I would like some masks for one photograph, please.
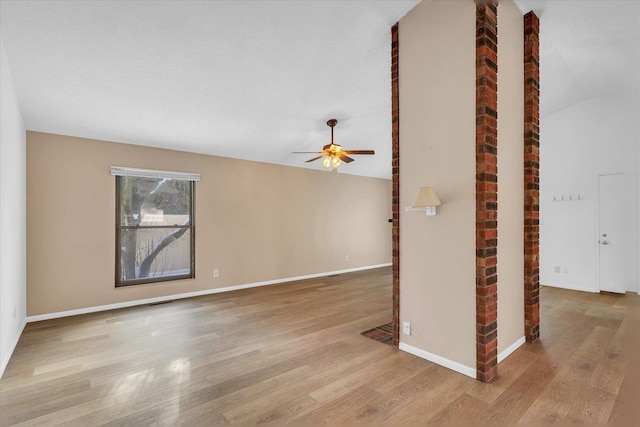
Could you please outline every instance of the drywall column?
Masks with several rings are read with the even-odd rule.
[[[524,289],[525,337],[527,342],[535,342],[539,337],[539,327],[540,323],[539,312],[539,19],[532,10],[524,16],[524,95],[525,99],[524,132],[524,210]]]
[[[475,251],[475,180],[476,158],[475,153],[476,101],[475,71],[476,7],[473,0],[457,1],[438,0],[430,2],[421,2],[399,22],[399,62],[400,188],[400,322],[410,322],[410,335],[401,333],[399,348],[472,377],[476,378]],[[435,216],[426,216],[424,212],[406,212],[404,208],[412,204],[421,186],[432,186],[442,201]]]
[[[391,36],[392,40],[391,49],[391,72],[392,94],[392,275],[392,314],[393,345],[397,347],[399,344],[399,320],[400,312],[399,308],[400,300],[400,280],[399,275],[400,271],[399,252],[400,248],[399,239],[400,235],[399,230],[399,178],[399,88],[398,81],[399,77],[398,68],[398,53],[399,49],[398,30],[398,22],[391,28]]]
[[[399,348],[480,380],[489,381],[496,376],[498,362],[524,342],[523,235],[523,153],[524,115],[522,14],[511,0],[503,0],[498,9],[496,1],[465,1],[435,0],[420,3],[399,22],[398,82],[400,139],[398,150],[400,157],[400,227],[398,261],[400,265],[400,323],[410,322],[410,334],[401,333]],[[410,206],[421,186],[433,186],[442,201],[436,216],[425,216],[424,212],[405,211],[403,207]],[[497,38],[497,10],[505,21],[503,39]],[[498,48],[505,67],[498,71]],[[498,293],[503,304],[498,318]],[[504,110],[504,117],[498,122],[498,109]],[[498,137],[503,138],[498,156]],[[498,95],[498,82],[505,90]],[[498,333],[503,341],[498,348]]]
[[[497,375],[497,288],[498,284],[497,267],[498,227],[498,176],[497,93],[498,73],[497,62],[497,0],[478,2],[476,6],[476,165],[476,328],[477,378],[488,383]]]

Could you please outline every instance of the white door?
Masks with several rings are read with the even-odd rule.
[[[628,289],[637,289],[637,249],[636,245],[637,233],[636,180],[634,176],[626,174],[615,174],[613,175],[600,175],[599,180],[599,290],[604,291],[623,293]]]

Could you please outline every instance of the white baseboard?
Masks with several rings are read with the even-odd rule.
[[[525,336],[523,336],[520,338],[515,342],[507,348],[498,354],[497,358],[497,362],[499,363],[505,359],[512,353],[516,350],[526,342]]]
[[[451,360],[401,342],[399,345],[399,349],[427,360],[447,368],[475,379],[477,374],[476,369]],[[506,358],[517,349],[526,342],[525,337],[524,335],[506,349],[499,353],[497,359],[499,363]]]
[[[454,371],[470,377],[476,379],[476,369],[448,359],[443,357],[426,351],[401,342],[399,345],[399,349],[437,364]]]
[[[593,293],[599,293],[597,292],[599,291],[594,288],[583,288],[575,286],[564,284],[566,283],[557,283],[545,281],[546,282],[539,284],[542,286],[546,286],[558,288],[588,292]]]
[[[194,297],[237,290],[284,283],[294,281],[303,280],[339,274],[354,272],[378,268],[391,266],[391,263],[380,264],[335,271],[319,273],[302,276],[292,277],[258,282],[192,292],[177,294],[151,298],[90,307],[72,310],[29,316],[25,319],[27,323],[77,315],[124,308],[139,305],[149,304],[167,301]]]
[[[1,378],[5,370],[16,347],[24,329],[28,321],[24,320],[15,337],[11,346],[9,350],[5,356],[2,361],[2,365],[0,367],[0,378]]]

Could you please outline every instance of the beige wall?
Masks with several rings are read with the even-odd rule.
[[[498,353],[502,352],[524,336],[524,266],[523,243],[524,192],[523,188],[524,114],[523,15],[512,0],[501,0],[498,10],[498,190],[498,285]]]
[[[27,306],[29,316],[230,286],[388,263],[391,258],[390,181],[182,152],[33,132],[28,132],[27,137]],[[108,170],[111,165],[200,173],[202,179],[196,185],[196,279],[114,288],[115,256],[115,179]],[[213,268],[219,269],[220,277],[213,279]]]
[[[470,0],[422,2],[401,20],[399,26],[400,146],[400,207],[400,320],[412,322],[412,336],[401,335],[401,342],[475,369],[475,3]],[[419,186],[434,186],[443,204],[434,218],[419,212],[404,212],[404,206],[411,206]]]

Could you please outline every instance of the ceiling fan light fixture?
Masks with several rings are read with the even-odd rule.
[[[338,168],[342,162],[337,156],[332,155],[329,155],[325,156],[322,163],[323,167],[329,171],[333,170]]]
[[[312,154],[318,154],[317,156],[306,161],[306,163],[312,162],[321,158],[323,167],[329,171],[336,169],[344,162],[349,163],[355,160],[349,156],[352,155],[371,155],[375,154],[374,150],[345,150],[341,145],[334,143],[334,128],[337,123],[337,119],[331,119],[327,121],[327,125],[331,128],[331,142],[323,147],[322,151],[316,152],[292,152],[295,154],[301,154],[305,153]]]

